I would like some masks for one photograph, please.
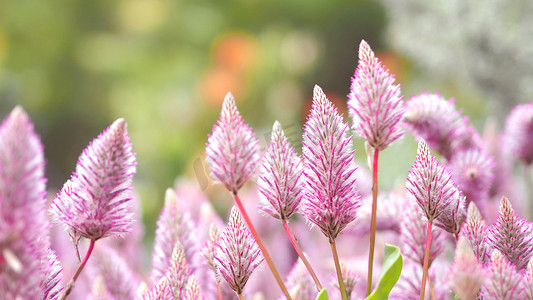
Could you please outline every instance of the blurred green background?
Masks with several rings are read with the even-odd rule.
[[[458,97],[457,103],[480,129],[486,109],[479,92],[444,77],[434,78],[423,72],[410,60],[389,48],[390,31],[386,31],[388,20],[385,8],[379,1],[259,0],[222,1],[218,0],[181,1],[161,0],[68,0],[35,1],[31,0],[2,0],[0,4],[0,117],[4,117],[15,105],[20,104],[28,111],[44,143],[47,166],[48,188],[55,194],[74,169],[77,158],[87,144],[118,117],[125,117],[139,164],[134,183],[142,201],[147,232],[151,233],[162,204],[165,188],[173,186],[177,176],[186,176],[197,182],[200,189],[205,189],[207,182],[204,159],[204,148],[207,137],[217,119],[224,96],[229,90],[236,96],[238,108],[264,144],[268,139],[273,121],[279,120],[295,143],[301,140],[301,128],[309,109],[313,86],[319,84],[342,112],[346,111],[346,97],[357,62],[357,49],[361,39],[367,40],[377,54],[396,77],[406,98],[425,89],[429,91],[440,90],[445,97]],[[403,181],[414,156],[414,144],[411,137],[406,137],[395,149],[384,153],[382,178],[396,175],[384,181],[386,188]],[[366,162],[363,143],[358,139],[356,143],[358,161]],[[393,32],[395,39],[402,39],[402,32]]]

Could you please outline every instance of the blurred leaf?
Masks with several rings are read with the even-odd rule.
[[[376,287],[374,291],[365,299],[370,300],[387,299],[390,292],[399,279],[401,272],[403,263],[401,254],[400,250],[397,246],[386,244],[385,247],[385,255],[381,274]]]
[[[319,293],[317,296],[316,300],[329,300],[328,294],[326,289],[324,287]]]

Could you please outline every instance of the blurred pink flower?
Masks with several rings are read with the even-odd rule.
[[[450,287],[460,299],[467,300],[473,300],[477,299],[478,292],[479,292],[486,279],[485,270],[482,264],[478,260],[470,247],[469,243],[464,236],[461,236],[456,246],[455,255],[453,262],[447,277],[449,278]]]
[[[488,300],[503,300],[526,299],[525,296],[524,284],[522,276],[513,265],[499,250],[496,249],[491,252],[491,260],[489,266],[489,278],[482,290],[483,299]]]
[[[505,125],[504,142],[510,153],[515,157],[522,161],[524,164],[529,165],[533,162],[533,143],[530,142],[533,140],[533,102],[530,103],[520,104],[514,107],[513,109],[507,117]]]

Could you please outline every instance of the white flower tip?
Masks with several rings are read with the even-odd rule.
[[[178,198],[176,193],[173,189],[169,188],[168,187],[165,193],[165,207],[176,205],[178,201]]]
[[[422,137],[419,141],[417,151],[417,155],[420,157],[427,157],[430,153],[429,148],[426,142]]]
[[[122,134],[126,129],[126,122],[124,118],[120,118],[116,120],[115,120],[110,127],[110,132],[115,132],[119,134]]]
[[[314,86],[313,95],[313,100],[314,104],[320,106],[327,102],[328,101],[326,96],[320,86],[316,85]]]
[[[491,253],[491,261],[493,262],[498,261],[498,262],[502,260],[504,257],[504,256],[498,249],[494,249]]]
[[[276,120],[273,126],[272,133],[272,137],[271,139],[272,141],[275,140],[275,137],[284,136],[284,132],[282,127],[280,123],[277,121]]]
[[[513,210],[512,206],[510,202],[507,197],[503,196],[502,197],[500,204],[500,211],[502,211],[509,212]]]
[[[479,210],[475,203],[472,201],[471,201],[468,206],[467,218],[470,220],[481,220],[482,218]]]
[[[468,258],[471,262],[472,261],[476,259],[476,257],[466,237],[462,235],[458,239],[457,246],[455,255],[456,257],[460,256],[464,258]]]
[[[361,42],[359,46],[359,60],[362,62],[371,62],[374,57],[374,53],[369,45],[365,40],[361,40]]]

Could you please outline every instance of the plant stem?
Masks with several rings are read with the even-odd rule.
[[[372,287],[373,263],[375,243],[376,219],[377,204],[378,186],[378,168],[379,150],[374,148],[374,155],[372,163],[372,174],[373,178],[372,191],[372,211],[371,216],[370,239],[370,243],[368,265],[368,275],[367,296],[370,295]]]
[[[530,165],[526,164],[524,166],[524,176],[525,196],[524,206],[525,216],[529,219],[531,219],[530,191],[529,185],[530,183]]]
[[[217,294],[218,300],[222,300],[222,297],[220,284],[221,283],[217,282]]]
[[[83,260],[80,264],[75,274],[72,279],[68,283],[64,293],[63,294],[61,300],[65,300],[67,297],[72,291],[75,282],[81,273],[84,267],[92,253],[94,248],[95,242],[95,240],[90,240],[90,242],[89,247],[85,256]]]
[[[289,229],[287,221],[283,220],[282,223],[286,233],[287,233],[289,239],[298,255],[306,267],[308,271],[313,279],[315,283],[317,290],[320,291],[322,290],[322,287],[314,271],[309,262],[303,253],[290,229]]]
[[[242,294],[238,294],[240,300],[244,300],[244,298]]]
[[[273,263],[273,262],[268,253],[252,223],[241,201],[236,192],[233,195],[236,203],[249,229],[256,241],[269,267],[277,282],[285,296],[288,300],[292,300],[292,299],[279,274]]]
[[[336,270],[339,284],[339,288],[341,292],[342,298],[343,300],[347,300],[346,290],[342,276],[342,274],[339,261],[336,247],[335,242],[334,240],[331,240],[330,243],[334,260]]]
[[[427,230],[426,243],[425,254],[424,258],[423,273],[421,289],[420,300],[424,299],[425,290],[426,286],[426,282],[428,274],[429,260],[429,256],[431,240],[432,228],[432,220],[428,220]]]

